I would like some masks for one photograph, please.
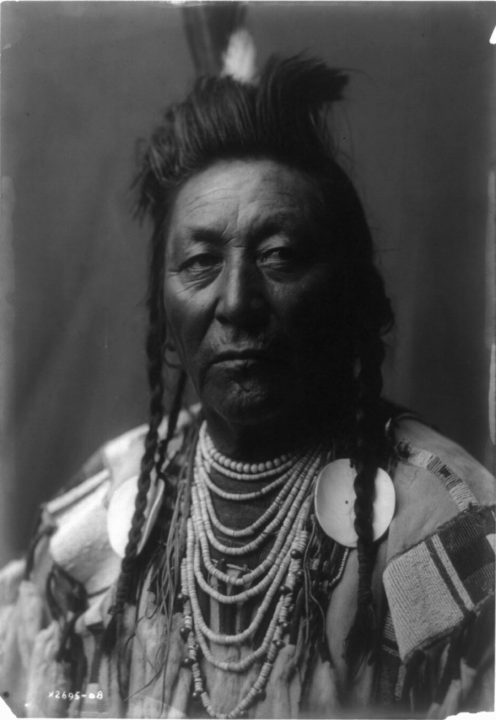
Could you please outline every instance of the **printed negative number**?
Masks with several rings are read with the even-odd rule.
[[[86,698],[99,700],[103,700],[103,690],[98,690],[97,692],[81,693],[81,691],[76,691],[72,692],[57,690],[53,690],[48,693],[48,697],[58,700],[78,700],[82,698]]]

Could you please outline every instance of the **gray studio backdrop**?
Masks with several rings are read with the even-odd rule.
[[[148,135],[168,102],[179,97],[195,76],[179,6],[165,3],[3,2],[2,7],[2,169],[3,183],[1,387],[2,413],[1,561],[25,549],[37,505],[56,491],[103,441],[147,419],[143,342],[144,268],[147,232],[131,218],[135,139]],[[489,325],[491,296],[487,289],[488,177],[494,154],[494,96],[494,47],[488,43],[496,18],[493,3],[311,3],[250,3],[246,20],[262,61],[271,53],[292,54],[305,50],[349,71],[351,80],[346,102],[335,114],[344,160],[364,200],[397,317],[386,370],[387,395],[415,409],[486,463],[491,463],[488,429]]]

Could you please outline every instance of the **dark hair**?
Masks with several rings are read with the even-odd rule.
[[[347,79],[343,73],[317,61],[299,56],[287,59],[270,58],[255,84],[242,83],[230,77],[207,77],[199,80],[184,101],[170,107],[143,153],[137,184],[139,192],[138,211],[150,217],[154,226],[150,259],[148,304],[149,326],[147,346],[150,393],[150,421],[141,468],[135,512],[119,579],[115,609],[116,615],[122,612],[125,603],[132,601],[133,576],[151,471],[159,471],[176,424],[184,382],[180,384],[171,413],[166,441],[159,442],[158,428],[163,412],[163,360],[166,336],[162,288],[164,263],[165,225],[178,188],[194,174],[220,159],[267,158],[283,163],[304,173],[315,181],[345,258],[346,275],[343,279],[347,330],[353,353],[353,390],[349,402],[353,415],[351,454],[357,470],[356,482],[355,525],[358,536],[359,578],[357,614],[348,640],[347,653],[350,664],[354,669],[374,646],[374,612],[372,603],[371,578],[375,554],[372,536],[372,505],[374,497],[374,479],[377,467],[387,462],[388,451],[380,405],[382,384],[381,367],[384,355],[382,336],[392,323],[392,314],[382,281],[373,263],[373,244],[361,204],[352,183],[337,162],[327,122],[327,112],[331,103],[340,99]]]

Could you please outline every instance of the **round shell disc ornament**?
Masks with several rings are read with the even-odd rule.
[[[107,513],[107,528],[110,545],[117,555],[124,557],[130,529],[135,508],[135,502],[138,491],[138,475],[125,480],[115,491],[111,497]],[[147,496],[147,503],[144,513],[144,522],[137,550],[139,555],[149,536],[161,507],[164,490],[164,484],[162,480],[152,481]]]
[[[314,502],[316,517],[324,532],[339,544],[351,548],[356,547],[358,538],[354,526],[355,518],[354,505],[356,497],[354,486],[356,472],[352,467],[349,459],[340,459],[327,464],[321,471],[318,477],[315,489]],[[375,498],[373,508],[373,536],[375,541],[381,538],[388,529],[394,515],[395,507],[395,492],[393,483],[390,477],[383,469],[379,468],[375,480]]]

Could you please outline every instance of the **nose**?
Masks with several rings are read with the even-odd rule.
[[[268,305],[263,278],[255,263],[248,258],[238,256],[227,261],[219,277],[219,295],[216,310],[216,317],[221,323],[241,327],[257,326],[263,324],[267,314]]]

